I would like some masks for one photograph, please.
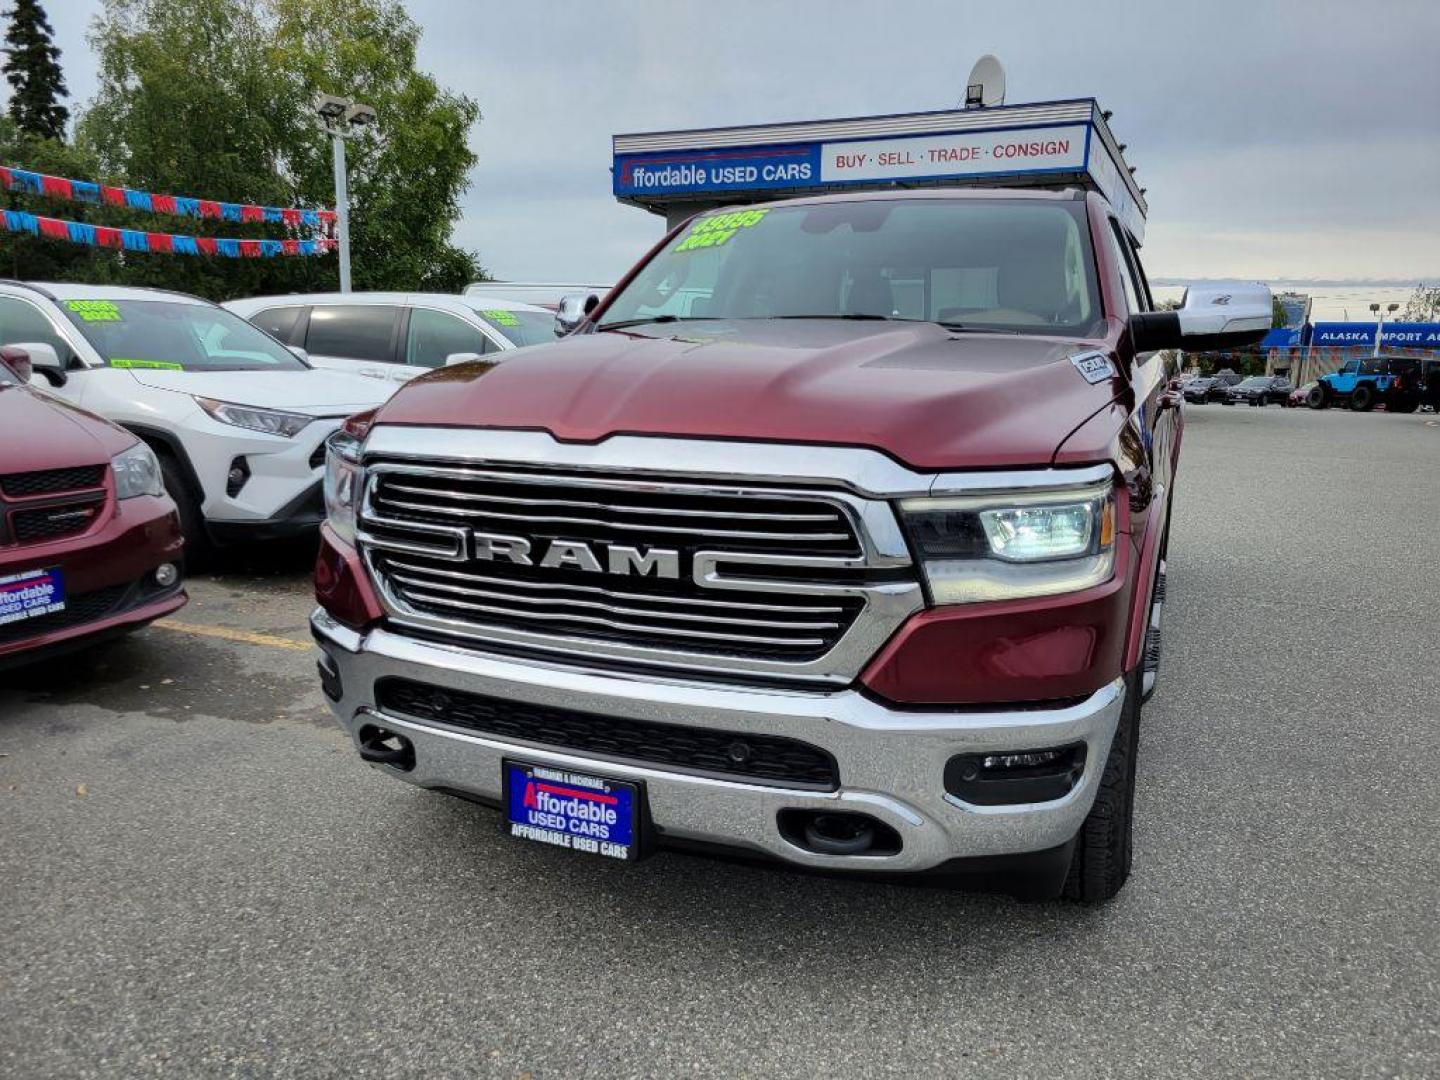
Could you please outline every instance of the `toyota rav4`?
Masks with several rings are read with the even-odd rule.
[[[1130,235],[1097,193],[932,190],[809,198],[707,213],[677,227],[600,305],[567,298],[560,312],[578,331],[518,364],[463,364],[422,376],[330,438],[315,617],[323,689],[362,757],[404,781],[501,807],[511,836],[624,860],[664,847],[731,850],[824,870],[982,875],[1017,893],[1108,899],[1129,874],[1140,705],[1156,681],[1171,503],[1182,430],[1173,350],[1226,348],[1258,340],[1271,325],[1270,293],[1262,284],[1193,287],[1177,312],[1156,311]]]

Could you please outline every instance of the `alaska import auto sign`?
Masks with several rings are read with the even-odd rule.
[[[1319,322],[1314,324],[1310,345],[1321,347],[1347,347],[1374,346],[1376,327],[1374,322]],[[1440,323],[1420,323],[1395,322],[1384,325],[1381,346],[1417,348],[1440,348]]]

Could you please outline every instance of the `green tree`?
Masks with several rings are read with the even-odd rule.
[[[3,72],[12,90],[7,114],[23,132],[42,138],[60,140],[64,138],[69,112],[61,102],[68,95],[59,61],[60,52],[53,42],[53,30],[38,0],[14,0],[14,7],[8,12],[9,24],[5,35]]]
[[[0,275],[42,281],[111,281],[120,270],[119,252],[75,245],[20,233],[0,233]],[[84,179],[96,179],[98,164],[93,155],[82,148],[49,138],[40,138],[21,130],[12,118],[0,114],[0,162],[17,164],[46,173]],[[56,200],[6,193],[3,198],[8,209],[22,209],[38,215],[97,221],[103,211]]]
[[[419,29],[396,0],[110,0],[91,26],[90,40],[99,60],[99,91],[78,125],[78,140],[94,154],[102,171],[137,188],[220,200],[274,205],[331,206],[333,190],[329,141],[308,108],[316,91],[353,97],[377,108],[378,128],[348,143],[352,261],[356,288],[457,290],[480,274],[475,254],[457,249],[449,239],[475,157],[466,140],[480,113],[473,100],[447,91],[415,66]],[[190,291],[215,298],[334,288],[338,277],[336,257],[237,260],[125,253],[123,280]],[[276,237],[279,227],[216,222],[163,223],[149,216],[130,221],[133,227],[236,236]]]

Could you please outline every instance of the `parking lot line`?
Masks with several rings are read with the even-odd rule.
[[[312,643],[263,633],[202,624],[196,624],[167,619],[160,619],[153,623],[154,627],[193,635],[217,638],[266,647],[305,651],[315,648]]]

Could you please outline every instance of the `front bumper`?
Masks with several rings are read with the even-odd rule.
[[[373,724],[403,735],[414,745],[415,765],[408,773],[383,765],[400,780],[499,803],[502,757],[645,783],[651,819],[659,842],[727,847],[817,869],[908,872],[933,870],[953,860],[1050,851],[1071,841],[1090,810],[1123,704],[1124,681],[1120,679],[1070,707],[896,711],[852,689],[824,693],[686,682],[499,657],[375,629],[359,634],[317,609],[311,627],[326,658],[326,682],[336,694],[330,704],[353,740],[362,724]],[[387,676],[509,700],[639,720],[797,739],[828,751],[837,762],[841,786],[835,791],[796,789],[668,771],[662,766],[623,764],[380,712],[375,703],[375,682]],[[966,803],[944,791],[945,763],[956,754],[1059,746],[1078,742],[1087,744],[1083,775],[1066,796],[1045,803],[987,806]],[[784,838],[776,820],[780,810],[859,812],[893,827],[903,843],[895,854],[829,855],[806,850]]]
[[[182,580],[169,587],[158,586],[152,574],[164,562],[183,567],[183,544],[173,502],[167,497],[141,496],[107,508],[106,518],[88,533],[41,544],[0,548],[0,574],[56,566],[64,574],[68,607],[62,614],[0,625],[0,669],[45,658],[114,634],[133,630],[182,607],[187,599]]]

